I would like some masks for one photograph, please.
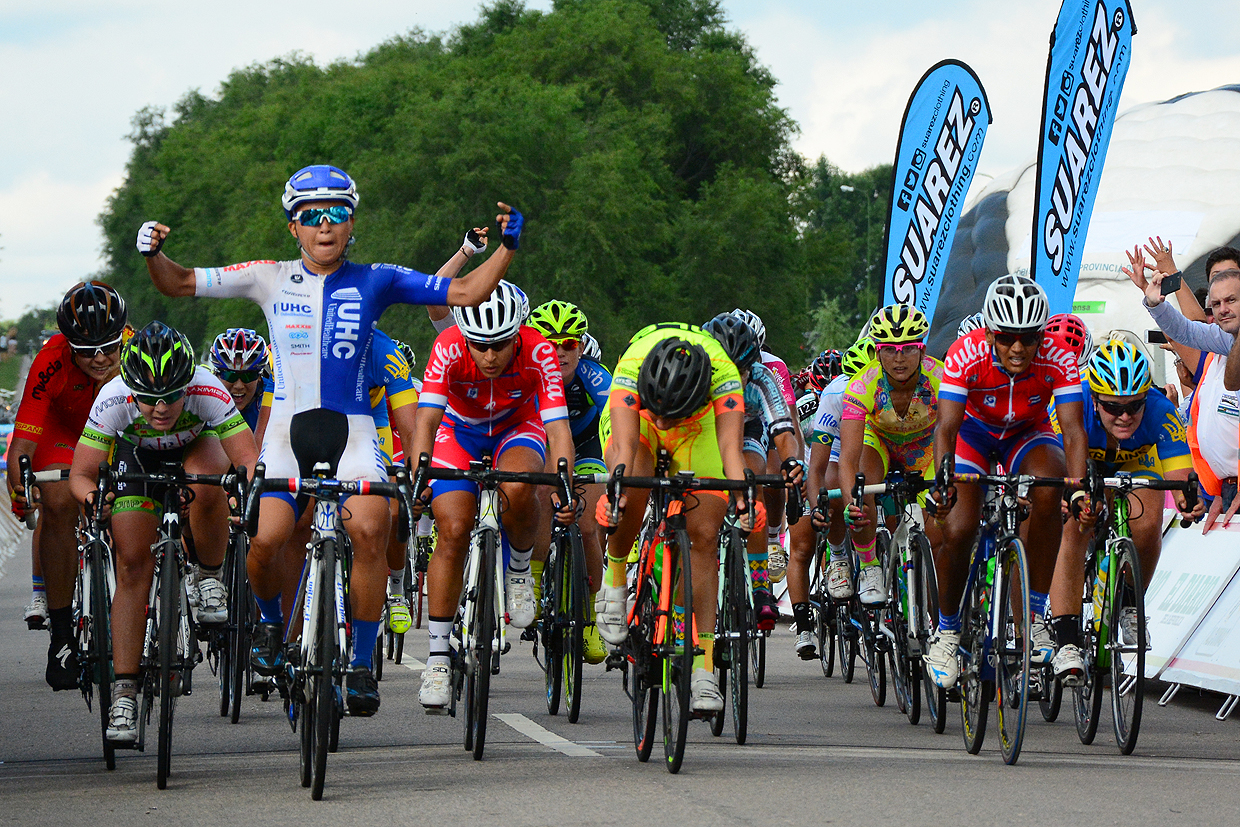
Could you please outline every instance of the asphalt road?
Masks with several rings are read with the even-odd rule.
[[[167,791],[156,790],[154,742],[147,753],[119,752],[116,771],[107,772],[101,759],[98,714],[87,712],[80,693],[52,693],[43,681],[48,635],[27,631],[21,617],[28,593],[29,546],[25,542],[0,570],[0,824],[159,824],[255,825],[371,823],[510,825],[667,823],[672,824],[894,823],[972,825],[1043,823],[1236,825],[1240,818],[1240,720],[1214,721],[1221,697],[1184,689],[1168,708],[1156,706],[1164,686],[1151,686],[1136,755],[1118,755],[1106,711],[1094,746],[1079,744],[1069,709],[1054,724],[1045,723],[1034,709],[1019,765],[1005,767],[991,737],[978,757],[963,751],[957,707],[949,707],[948,732],[936,736],[925,723],[912,727],[892,704],[876,709],[860,666],[854,684],[823,676],[817,662],[801,663],[792,653],[792,634],[782,623],[771,640],[767,685],[751,692],[749,742],[739,747],[731,738],[731,723],[717,740],[703,723],[692,723],[683,770],[673,777],[661,766],[659,743],[649,764],[638,763],[632,748],[630,706],[617,673],[587,666],[580,724],[546,713],[542,675],[526,644],[516,644],[494,680],[486,758],[477,763],[461,748],[462,721],[425,715],[415,701],[426,644],[423,632],[409,633],[406,666],[386,665],[380,714],[370,719],[345,719],[339,752],[329,757],[325,799],[316,803],[298,783],[296,742],[278,700],[246,699],[238,726],[219,717],[214,678],[203,664],[195,673],[195,692],[178,704],[171,776]]]

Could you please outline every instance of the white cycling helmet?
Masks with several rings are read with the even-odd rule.
[[[488,298],[476,307],[453,307],[452,311],[455,322],[467,340],[483,343],[497,342],[514,337],[530,312],[527,296],[516,285],[502,279]]]
[[[983,312],[978,311],[963,318],[959,324],[957,330],[957,339],[962,338],[971,332],[986,327]]]
[[[757,336],[759,350],[765,346],[766,338],[766,333],[764,324],[761,318],[755,313],[749,310],[738,308],[731,311],[730,315],[736,317],[743,321],[754,331]]]
[[[582,357],[601,363],[603,356],[601,346],[595,338],[587,332],[582,335]]]
[[[991,331],[1014,332],[1040,330],[1044,328],[1050,315],[1048,298],[1042,287],[1028,277],[1008,273],[991,283],[985,295],[983,310],[986,325]]]

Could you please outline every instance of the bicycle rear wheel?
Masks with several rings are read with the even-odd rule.
[[[655,614],[655,592],[653,582],[648,578],[638,580],[634,618],[635,626],[630,626],[629,641],[633,648],[628,670],[629,685],[633,708],[633,725],[634,743],[638,760],[645,763],[649,758],[654,741],[658,715],[659,695],[659,676],[660,664],[654,650]]]
[[[994,590],[993,610],[998,613],[997,635],[992,644],[996,662],[996,709],[1001,749],[1005,763],[1014,765],[1019,757],[1026,725],[1029,692],[1031,637],[1028,618],[1030,605],[1028,571],[1024,545],[1017,537],[1005,544],[997,558],[999,587]],[[1024,607],[1021,618],[1012,617],[1013,598],[1019,598],[1018,605]]]
[[[563,586],[565,618],[568,623],[563,638],[563,669],[567,715],[569,723],[577,723],[581,712],[581,688],[584,657],[584,632],[586,624],[586,604],[588,589],[583,546],[578,528],[574,525],[564,532],[566,539],[564,545]]]
[[[544,650],[546,695],[548,714],[558,715],[562,693],[564,669],[563,652],[563,627],[561,623],[563,600],[562,590],[564,585],[562,547],[557,543],[553,543],[547,560],[544,565],[542,591],[543,598],[542,615],[540,620]]]
[[[906,598],[908,591],[904,567],[899,556],[893,553],[888,556],[886,568],[886,579],[891,595],[884,611],[887,628],[892,632],[889,661],[894,696],[899,710],[908,717],[910,723],[915,724],[920,720],[920,687],[911,669],[909,638],[909,623]]]
[[[961,702],[962,731],[966,750],[971,754],[978,754],[985,738],[989,704],[994,684],[983,677],[987,654],[986,640],[987,636],[989,588],[984,580],[984,575],[979,575],[976,582],[970,584],[962,615],[961,646],[965,653],[959,675]]]
[[[732,528],[728,533],[729,548],[725,559],[727,570],[727,588],[723,610],[728,618],[726,645],[732,677],[729,696],[732,713],[734,736],[737,744],[745,744],[747,735],[748,697],[748,658],[755,644],[751,636],[762,637],[757,633],[749,597],[748,579],[749,574],[744,541],[738,529]],[[758,673],[755,666],[755,680]]]
[[[335,539],[324,539],[322,557],[325,563],[320,570],[318,607],[317,638],[312,644],[317,655],[317,663],[313,664],[311,671],[313,678],[306,691],[313,691],[313,716],[304,723],[314,727],[311,789],[313,800],[321,800],[325,781],[327,756],[331,750],[333,720],[337,714],[335,701],[334,678],[337,638],[335,566],[337,548]]]
[[[88,655],[90,677],[98,686],[96,698],[99,707],[105,767],[109,770],[115,770],[115,747],[106,737],[112,696],[113,678],[110,641],[110,595],[108,571],[110,564],[110,550],[102,544],[95,544],[86,549],[89,566],[88,588],[89,592],[89,623],[82,626],[88,639],[85,646],[80,646],[79,651]]]
[[[179,583],[178,560],[170,542],[165,540],[160,562],[159,605],[157,610],[158,682],[157,690],[160,702],[158,730],[157,763],[157,787],[162,790],[166,788],[170,770],[173,719],[175,709],[177,638],[180,622],[180,603],[177,587]]]
[[[1140,728],[1145,683],[1146,625],[1143,584],[1141,578],[1140,562],[1133,542],[1127,537],[1119,539],[1113,551],[1118,564],[1112,580],[1113,591],[1108,614],[1110,631],[1117,644],[1111,648],[1112,706],[1115,739],[1121,754],[1130,755],[1135,748]],[[1137,621],[1137,640],[1124,641],[1121,629],[1121,618],[1126,608],[1135,610]]]
[[[1085,662],[1085,672],[1080,685],[1072,689],[1072,702],[1074,719],[1079,740],[1085,745],[1092,744],[1099,724],[1104,686],[1105,662],[1105,640],[1101,629],[1095,625],[1095,607],[1092,596],[1097,578],[1097,556],[1092,554],[1087,557],[1084,583],[1085,591],[1081,609],[1080,636],[1082,654]]]
[[[861,636],[861,643],[864,663],[873,700],[876,706],[881,707],[885,705],[887,688],[886,657],[878,628],[878,620],[877,611],[863,610],[862,620],[863,630]]]
[[[684,636],[678,651],[675,625],[669,611],[663,643],[664,652],[661,689],[664,749],[667,770],[676,774],[681,767],[687,735],[694,649],[690,549],[688,534],[684,529],[676,529],[665,545],[665,553],[669,550],[676,554],[679,578],[673,578],[672,583],[681,582],[681,600],[685,608]],[[667,601],[669,607],[674,602],[669,594]],[[671,565],[666,557],[663,565]]]
[[[482,556],[480,561],[473,635],[474,665],[467,670],[467,737],[474,760],[481,760],[484,754],[489,704],[489,684],[492,671],[493,646],[497,628],[495,583],[498,539],[494,531],[484,530],[480,537]]]
[[[849,600],[835,604],[835,632],[841,675],[847,685],[854,680],[858,631],[852,624],[849,607]]]
[[[1040,684],[1041,694],[1039,698],[1039,709],[1045,722],[1055,722],[1060,714],[1063,694],[1063,687],[1061,682],[1055,678],[1052,668],[1048,666],[1041,669]]]

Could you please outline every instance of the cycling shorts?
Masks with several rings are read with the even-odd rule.
[[[765,458],[768,453],[768,439],[767,430],[764,426],[761,417],[747,420],[744,425],[743,442],[743,451],[760,455]]]
[[[546,432],[542,421],[538,417],[522,420],[509,428],[489,436],[482,431],[458,426],[445,417],[441,422],[436,435],[431,467],[467,470],[471,462],[478,461],[488,454],[492,457],[494,466],[499,467],[502,455],[511,448],[524,447],[535,451],[544,463],[546,456]],[[433,499],[446,492],[461,490],[476,494],[479,488],[474,482],[466,480],[432,480],[431,485]]]
[[[351,414],[346,416],[348,431],[347,442],[336,467],[336,478],[344,480],[388,481],[387,462],[380,445],[373,418],[366,414]],[[297,478],[303,476],[302,470],[291,444],[290,435],[292,415],[273,415],[269,421],[259,459],[266,465],[266,478]],[[306,496],[297,497],[287,492],[268,491],[262,494],[262,498],[277,498],[289,503],[298,517],[309,500]],[[304,477],[311,473],[307,467]]]
[[[187,446],[162,451],[142,448],[131,442],[119,440],[115,443],[112,467],[117,473],[155,473],[170,465],[180,468]],[[113,514],[132,512],[145,512],[157,519],[162,518],[162,494],[153,483],[118,482],[114,485],[115,499],[113,505]]]
[[[682,470],[692,471],[698,478],[721,479],[726,477],[719,447],[715,417],[708,411],[706,415],[683,420],[681,425],[663,432],[656,428],[648,411],[639,410],[639,441],[655,458],[660,448],[666,450],[672,457],[669,474],[675,474]],[[606,419],[601,429],[605,446],[611,442],[610,419]]]
[[[575,446],[575,458],[574,473],[585,474],[606,473],[607,469],[604,461],[602,445],[597,433],[597,429],[594,429],[590,437],[583,440]]]
[[[1000,438],[983,424],[966,414],[958,435],[955,452],[956,471],[962,473],[991,473],[996,462],[1010,471],[1019,472],[1028,453],[1040,445],[1050,445],[1060,449],[1060,443],[1047,417],[1037,424]]]
[[[904,444],[894,443],[884,438],[882,434],[874,430],[871,424],[867,423],[865,428],[864,445],[873,449],[881,460],[884,477],[888,474],[894,464],[909,473],[924,475],[925,470],[931,466],[933,459],[933,431],[928,432],[919,438]]]
[[[44,423],[42,432],[37,438],[36,449],[31,459],[33,471],[45,470],[54,465],[72,466],[74,450],[81,436],[82,429],[67,425],[51,415]],[[31,438],[19,432],[9,438],[18,437]]]

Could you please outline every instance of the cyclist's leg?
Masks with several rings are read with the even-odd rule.
[[[527,628],[533,621],[535,611],[533,583],[530,564],[534,543],[542,524],[551,522],[538,491],[539,486],[523,483],[508,482],[500,485],[500,501],[506,504],[500,517],[510,546],[509,564],[505,573],[506,601],[510,624],[517,628]],[[546,436],[540,420],[529,420],[514,427],[499,440],[495,450],[495,468],[506,471],[536,473],[554,469],[546,469]]]
[[[136,702],[147,605],[153,576],[154,559],[149,549],[156,540],[159,509],[147,498],[129,497],[116,499],[111,520],[116,560],[116,587],[110,613],[113,656],[113,667],[116,679],[107,735],[109,739],[125,742],[137,740],[137,707]]]
[[[1070,517],[1063,526],[1049,596],[1050,623],[1057,650],[1053,663],[1053,672],[1069,686],[1077,685],[1084,672],[1084,662],[1081,650],[1080,620],[1084,582],[1084,557],[1093,532],[1083,531],[1077,518]]]
[[[778,618],[771,592],[771,581],[768,569],[768,536],[756,530],[749,534],[746,544],[746,554],[753,590],[753,600],[756,620],[760,629],[773,629]],[[767,458],[764,441],[753,439],[746,435],[743,456],[749,469],[756,475],[766,474]],[[768,510],[768,521],[771,516]]]
[[[857,552],[860,566],[859,585],[861,602],[867,604],[879,604],[887,598],[882,568],[876,557],[876,534],[878,514],[874,495],[864,497],[864,523],[852,529],[854,547]],[[889,462],[889,451],[885,441],[867,425],[865,433],[865,440],[861,455],[860,469],[868,483],[878,483],[886,478]]]
[[[1142,583],[1143,587],[1148,588],[1160,558],[1165,495],[1162,491],[1144,489],[1134,492],[1140,503],[1130,510],[1129,529],[1138,553]]]
[[[777,582],[783,579],[786,573],[787,560],[780,539],[784,524],[784,507],[786,492],[784,488],[762,488],[761,493],[767,514],[767,522],[766,541],[769,555],[775,557],[775,564],[771,566],[772,581]],[[781,460],[773,445],[769,445],[765,459],[763,471],[754,473],[764,473],[778,476],[781,472]]]
[[[69,690],[78,688],[79,673],[72,605],[78,560],[75,528],[79,507],[69,490],[68,482],[61,482],[40,484],[40,517],[37,543],[32,544],[39,561],[46,597],[47,616],[51,634],[45,676],[48,684],[55,690]],[[56,463],[37,470],[49,470],[69,467],[64,463]]]
[[[702,669],[713,674],[713,633],[716,622],[718,586],[718,572],[717,542],[719,529],[727,512],[728,499],[705,493],[698,498],[697,506],[686,509],[686,524],[690,538],[693,609],[700,643],[706,654],[695,659],[694,670]],[[763,526],[758,524],[752,534],[761,537]],[[690,636],[686,628],[686,639]]]
[[[218,486],[190,486],[195,496],[189,508],[189,521],[199,562],[199,571],[197,617],[201,622],[221,622],[227,619],[227,595],[223,582],[222,567],[228,540],[229,511],[226,492]],[[216,436],[203,434],[186,449],[183,460],[184,471],[191,474],[224,474],[230,469],[230,463]]]
[[[461,594],[466,553],[477,510],[476,486],[469,482],[436,480],[432,483],[433,509],[437,540],[435,552],[429,559],[427,574],[427,623],[429,651],[418,701],[429,710],[440,710],[450,703],[450,641],[453,622]]]
[[[403,633],[413,624],[404,591],[404,579],[407,560],[407,539],[401,539],[409,527],[403,521],[403,511],[399,498],[391,498],[389,507],[391,526],[386,547],[386,562],[388,573],[386,601],[388,605],[388,627],[392,632]]]

